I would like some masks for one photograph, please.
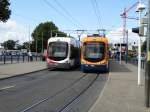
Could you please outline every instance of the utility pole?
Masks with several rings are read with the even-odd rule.
[[[35,36],[36,42],[36,55],[37,53],[37,42],[38,34],[36,32],[36,38]]]
[[[120,65],[121,63],[121,55],[122,57],[121,52],[122,54],[121,49],[122,51],[121,42],[121,37],[120,40]]]
[[[145,101],[146,107],[149,107],[150,106],[149,102],[150,104],[150,68],[149,70],[150,66],[150,0],[148,0],[148,22],[147,37],[147,58],[146,65],[145,80]]]
[[[43,31],[42,33],[42,54],[43,52]]]
[[[139,35],[138,48],[138,85],[141,85],[141,36]],[[141,10],[139,10],[139,29],[141,25],[140,21],[141,19]],[[141,4],[141,0],[139,0],[139,6]]]
[[[127,24],[126,21],[127,23],[126,17],[127,19],[127,13],[124,14],[123,23],[123,43],[125,43],[126,33],[126,28]],[[126,8],[125,7],[124,12],[126,12]]]
[[[126,32],[126,65],[128,61],[128,29]]]
[[[140,87],[141,83],[141,36],[139,33],[139,37],[138,48],[138,84]],[[139,14],[139,31],[140,33],[141,21],[141,16],[142,12],[145,8],[145,7],[141,2],[141,0],[137,1],[139,2],[137,9],[137,10]]]
[[[31,51],[30,48],[30,25],[29,27],[29,44],[28,49],[29,47],[29,53]]]

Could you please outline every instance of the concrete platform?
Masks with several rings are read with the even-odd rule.
[[[125,64],[124,61],[121,65],[117,62],[113,62],[110,64],[112,64],[110,69],[109,78],[104,88],[102,93],[100,94],[98,99],[93,106],[89,111],[90,112],[150,112],[150,109],[146,108],[144,98],[145,98],[144,87],[144,70],[142,70],[142,85],[140,86],[137,85],[137,67],[133,65],[129,64]]]
[[[39,61],[35,62],[27,62],[23,63],[9,64],[1,65],[0,68],[0,79],[4,79],[10,77],[12,77],[28,73],[37,71],[41,70],[46,69],[46,63],[44,62]]]

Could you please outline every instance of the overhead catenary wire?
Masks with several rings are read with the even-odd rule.
[[[91,0],[91,3],[95,14],[97,18],[97,21],[99,25],[99,28],[102,28],[103,30],[103,28],[101,20],[100,11],[98,7],[99,7],[97,1],[95,0]]]
[[[73,21],[80,26],[82,27],[80,28],[84,27],[84,25],[80,23],[77,19],[73,17],[67,9],[59,2],[57,1],[59,0],[53,0],[65,13],[68,17],[72,19],[72,21]]]
[[[101,28],[103,29],[102,20],[101,12],[99,8],[99,6],[97,0],[94,0],[95,4],[97,8],[96,7],[98,14],[99,20],[101,24]]]
[[[95,4],[94,4],[93,0],[90,0],[95,14],[96,15],[97,21],[100,27],[101,24],[99,20],[97,12],[95,8]]]
[[[79,25],[78,24],[74,22],[63,13],[54,6],[47,0],[43,0],[46,5],[47,5],[59,14],[69,21],[75,26],[78,27]]]
[[[96,30],[92,29],[77,29],[79,30],[68,29],[70,30],[64,29],[65,30],[61,29],[62,32],[66,32],[65,33],[70,35],[71,34],[76,34],[78,37],[82,35],[91,35],[96,34],[96,32],[101,36],[106,36],[107,35],[106,31],[107,32],[113,31],[109,29],[110,30],[105,30],[105,33],[104,31],[103,33],[103,29],[94,29]],[[56,37],[57,34],[61,34],[58,32],[57,31],[57,30],[52,30],[53,34],[54,32]]]

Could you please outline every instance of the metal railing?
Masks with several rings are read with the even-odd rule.
[[[132,59],[128,60],[128,63],[132,64],[136,66],[138,66],[138,60],[136,59]],[[141,69],[145,69],[146,60],[141,60]]]
[[[138,59],[136,58],[128,58],[128,61],[127,62],[136,66],[138,66]],[[141,69],[145,69],[146,60],[145,59],[141,59]],[[115,56],[117,57],[111,58],[117,61],[120,61],[119,56]],[[121,57],[122,61],[125,61],[125,57],[123,56]]]
[[[26,62],[37,61],[41,61],[42,60],[42,56],[40,55],[35,55],[31,56],[25,55],[0,55],[0,65],[5,64],[21,63]]]

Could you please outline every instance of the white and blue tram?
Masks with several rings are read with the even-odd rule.
[[[53,37],[48,40],[47,53],[47,57],[46,59],[47,63],[47,67],[50,68],[61,68],[68,69],[79,65],[80,63],[80,44],[78,40],[72,37]]]

